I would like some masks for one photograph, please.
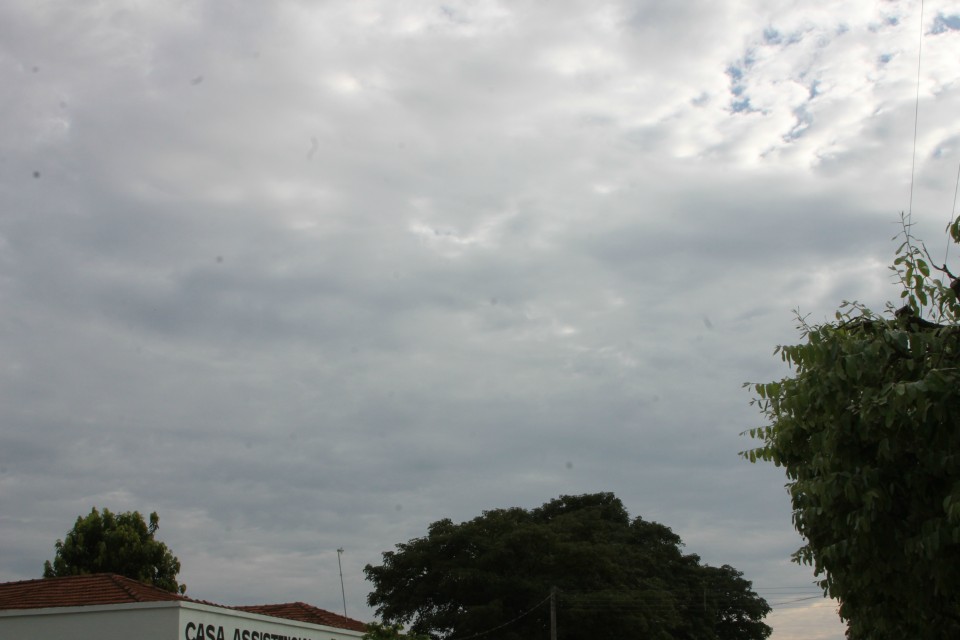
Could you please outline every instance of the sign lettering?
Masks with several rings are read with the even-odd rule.
[[[210,624],[196,623],[190,620],[184,627],[183,640],[226,640],[225,628],[221,625],[217,626]],[[269,631],[239,627],[232,630],[232,640],[315,640],[307,636],[291,636],[269,632]]]

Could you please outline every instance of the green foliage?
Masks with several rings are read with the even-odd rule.
[[[422,634],[412,633],[404,633],[403,628],[401,624],[383,624],[374,622],[366,625],[366,630],[361,640],[429,640],[429,636]]]
[[[64,540],[57,540],[54,562],[45,561],[43,574],[44,578],[101,573],[114,573],[176,593],[185,593],[186,585],[178,584],[176,579],[181,565],[163,543],[153,537],[159,526],[159,516],[151,512],[149,526],[138,511],[115,514],[106,509],[101,513],[94,507],[86,517],[78,517],[72,530],[68,532]]]
[[[477,634],[508,640],[550,637],[549,599],[552,588],[557,587],[557,635],[568,640],[580,638],[721,639],[763,639],[772,630],[761,621],[771,609],[735,568],[703,566],[696,555],[683,555],[680,538],[664,525],[629,517],[620,500],[608,492],[581,496],[563,496],[535,509],[496,509],[459,525],[446,518],[429,525],[427,536],[396,545],[396,551],[384,552],[382,566],[367,565],[364,571],[375,587],[367,599],[386,623],[411,623],[411,631],[436,637],[464,640]]]
[[[752,462],[760,460],[785,468],[792,505],[794,525],[805,541],[793,560],[813,567],[826,594],[837,599],[851,639],[960,638],[960,366],[960,308],[955,291],[932,272],[945,274],[959,287],[945,265],[936,268],[925,248],[916,244],[906,220],[892,270],[903,288],[901,310],[889,305],[884,318],[855,303],[845,303],[830,324],[810,325],[800,318],[801,344],[778,347],[776,351],[794,374],[774,382],[752,385],[756,403],[770,423],[746,432],[763,444],[743,454]],[[960,219],[948,228],[954,241],[960,241]]]

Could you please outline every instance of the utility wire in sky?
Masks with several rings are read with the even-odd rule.
[[[523,612],[514,618],[498,626],[482,632],[460,638],[453,638],[449,640],[472,640],[472,639],[484,636],[504,628],[516,622],[529,614],[549,601],[551,597],[549,594],[545,599],[540,602],[529,609]]]
[[[920,9],[920,27],[918,53],[915,108],[915,115],[913,139],[913,145],[911,169],[909,201],[907,218],[908,222],[912,222],[912,211],[915,171],[916,149],[918,126],[919,101],[920,87],[920,78],[922,55],[923,23],[924,4],[921,0]]]
[[[948,229],[956,217],[957,195],[960,190],[960,163],[958,163],[958,170],[953,203],[948,220]],[[948,234],[944,259],[944,266],[946,266],[948,260],[952,237]]]

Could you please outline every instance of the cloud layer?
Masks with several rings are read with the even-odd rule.
[[[736,453],[750,444],[737,434],[760,422],[740,384],[784,375],[771,350],[796,338],[790,309],[825,319],[843,298],[879,306],[896,295],[886,273],[899,211],[913,209],[917,232],[938,250],[951,210],[960,151],[958,70],[960,15],[946,2],[912,2],[460,2],[406,2],[99,4],[9,2],[0,11],[0,142],[0,417],[0,579],[34,578],[74,519],[94,506],[160,512],[162,537],[180,558],[191,596],[231,604],[303,599],[335,611],[342,607],[335,549],[342,546],[348,614],[370,620],[361,568],[439,518],[468,519],[491,507],[536,506],[560,494],[614,490],[632,513],[670,525],[708,562],[739,567],[776,606],[774,639],[843,637],[832,604],[811,600],[810,574],[787,561],[796,545],[780,472],[743,464]]]

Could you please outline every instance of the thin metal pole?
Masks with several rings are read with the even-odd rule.
[[[341,554],[345,551],[342,547],[337,549],[338,565],[340,576],[342,597],[343,599],[344,617],[347,618],[347,613],[343,577],[341,559]]]
[[[556,596],[557,588],[553,586],[550,592],[550,614],[551,636],[551,640],[557,640],[556,615]]]

